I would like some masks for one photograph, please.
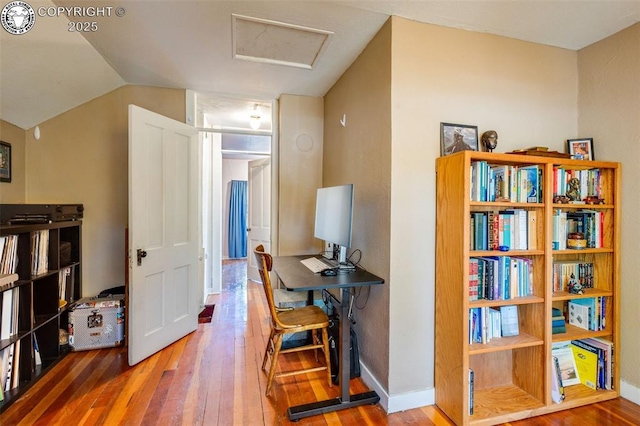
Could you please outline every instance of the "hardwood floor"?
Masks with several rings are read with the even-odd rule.
[[[86,351],[69,354],[0,417],[0,425],[243,425],[287,425],[286,407],[338,395],[338,387],[329,388],[322,373],[311,374],[306,377],[289,377],[275,380],[270,398],[263,396],[267,377],[260,369],[262,356],[269,329],[266,313],[266,302],[259,284],[246,280],[244,262],[225,261],[223,293],[209,298],[215,305],[212,322],[199,325],[195,332],[133,367],[128,366],[125,348]],[[449,425],[453,424],[434,405],[387,415],[379,405],[361,407],[300,420],[297,425]],[[508,424],[513,426],[530,425],[640,425],[640,406],[621,398],[615,400]],[[310,364],[315,362],[312,356],[290,354],[285,362],[293,364]],[[359,378],[351,381],[351,392],[361,392],[367,388]]]

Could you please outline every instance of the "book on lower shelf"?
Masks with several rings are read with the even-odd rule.
[[[513,305],[506,306],[500,306],[501,327],[502,335],[503,337],[510,336],[514,336],[519,335],[519,327],[518,310],[517,306]]]
[[[559,362],[557,356],[552,356],[552,364],[551,362],[552,370],[552,400],[556,403],[561,403],[565,399],[564,386],[563,387]]]
[[[613,390],[613,343],[603,338],[595,337],[593,338],[588,338],[572,341],[572,345],[582,348],[597,356],[597,365],[595,373],[596,378],[595,385],[595,389],[600,389]],[[593,358],[590,354],[587,358],[585,354],[584,359],[589,359],[593,365]],[[589,374],[593,378],[594,370],[589,370]],[[592,365],[587,365],[587,367],[592,368]]]
[[[13,336],[17,335],[19,331],[19,326],[18,322],[19,318],[20,300],[20,289],[16,287],[12,289],[6,290],[0,294],[1,299],[2,299],[0,307],[1,311],[0,318],[0,340],[8,339]]]
[[[566,319],[562,311],[558,308],[552,308],[552,334],[566,333]]]
[[[573,325],[586,330],[596,331],[605,329],[606,323],[606,312],[607,300],[606,296],[575,299],[568,301],[568,308],[569,324]]]
[[[585,345],[581,340],[571,340],[571,347],[579,377],[582,384],[594,390],[597,388],[598,378],[598,357],[597,350],[589,345]]]
[[[469,369],[469,374],[468,378],[469,384],[469,394],[468,398],[469,408],[469,414],[471,415],[473,414],[474,398],[474,373],[473,369]]]
[[[580,384],[580,379],[573,352],[571,348],[571,342],[566,341],[564,342],[557,342],[552,345],[552,356],[557,357],[561,378],[563,388],[564,387]]]

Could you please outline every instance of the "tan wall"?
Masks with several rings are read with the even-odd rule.
[[[636,387],[640,387],[640,371],[638,360],[640,356],[640,341],[638,335],[640,288],[636,280],[640,273],[640,263],[636,260],[640,249],[638,242],[640,227],[637,217],[640,206],[640,194],[637,188],[640,177],[640,94],[640,23],[635,25],[604,40],[581,50],[578,54],[579,76],[579,115],[578,126],[581,137],[594,137],[595,159],[618,161],[623,164],[622,185],[621,292],[621,379]]]
[[[137,86],[124,86],[40,124],[41,136],[39,141],[34,140],[32,130],[27,131],[26,141],[27,151],[26,168],[27,172],[26,203],[83,203],[85,207],[83,226],[83,296],[94,296],[104,289],[124,284],[125,258],[125,229],[127,225],[128,207],[128,105],[133,104],[183,122],[185,121],[185,91]]]
[[[364,289],[355,304],[356,328],[361,349],[360,355],[361,359],[385,388],[388,384],[389,368],[389,296],[393,282],[389,282],[391,155],[391,28],[387,22],[357,59],[325,96],[325,127],[323,165],[323,186],[329,186],[354,183],[354,218],[350,255],[355,248],[361,250],[361,266],[386,280],[385,284]],[[342,116],[346,114],[346,127],[339,124]],[[359,259],[359,254],[354,254],[353,260]]]
[[[24,203],[25,197],[25,140],[26,134],[24,130],[3,120],[0,120],[0,140],[11,145],[11,182],[0,182],[0,203],[11,204],[15,204]]]
[[[362,343],[361,357],[392,398],[433,388],[435,236],[435,160],[440,154],[440,121],[477,125],[480,133],[490,129],[498,130],[500,138],[498,152],[538,145],[564,151],[564,140],[577,136],[577,53],[501,37],[419,23],[393,17],[325,97],[325,129],[324,184],[356,182],[355,246],[363,251],[364,266],[386,279],[385,286],[373,289],[365,311],[357,312]],[[347,113],[347,127],[341,128],[338,122],[343,113]]]
[[[282,95],[279,100],[279,140],[277,154],[279,164],[277,186],[279,215],[277,219],[278,227],[278,255],[311,254],[319,252],[323,244],[314,237],[315,200],[317,188],[322,186],[323,120],[323,98],[289,95]]]
[[[577,56],[576,52],[491,35],[425,24],[394,17],[392,21],[392,118],[391,237],[390,371],[389,388],[391,394],[400,394],[425,387],[433,387],[434,316],[435,232],[435,160],[440,154],[440,121],[477,125],[480,133],[493,128],[499,135],[498,152],[540,145],[563,151],[565,139],[577,136]]]

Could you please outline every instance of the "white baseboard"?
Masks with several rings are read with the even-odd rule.
[[[373,375],[364,363],[360,362],[361,368],[361,377],[365,384],[377,393],[380,397],[380,404],[387,414],[435,404],[435,389],[433,388],[406,393],[399,395],[394,395],[390,396]]]
[[[620,393],[622,397],[631,401],[636,404],[640,405],[640,388],[635,386],[628,383],[621,379],[620,384]]]
[[[435,390],[434,388],[397,395],[390,396],[377,380],[371,373],[365,364],[361,362],[361,377],[365,384],[377,393],[380,397],[380,404],[387,414],[435,404]],[[640,405],[640,388],[622,380],[620,382],[620,396],[636,404]]]

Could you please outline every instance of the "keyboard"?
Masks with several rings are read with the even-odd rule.
[[[300,262],[310,270],[314,273],[318,273],[325,269],[333,268],[328,264],[316,257],[309,257],[311,258],[302,259]]]

